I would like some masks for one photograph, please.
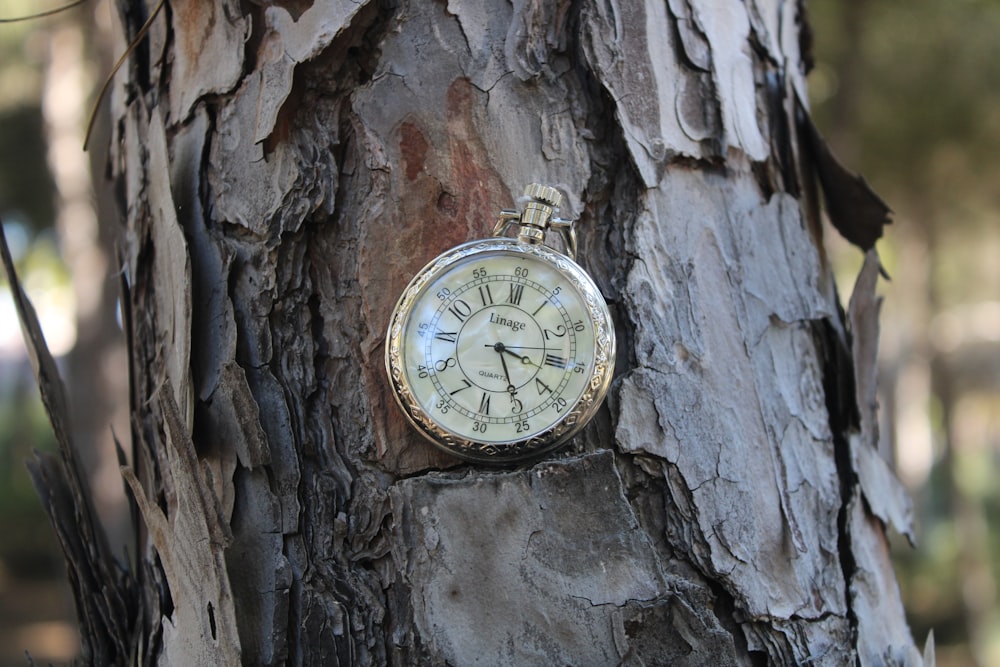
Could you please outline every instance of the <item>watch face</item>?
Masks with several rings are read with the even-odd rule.
[[[391,321],[387,343],[387,367],[400,405],[417,428],[433,442],[464,458],[485,461],[512,461],[537,456],[564,442],[584,425],[596,411],[610,381],[614,357],[613,327],[601,294],[583,270],[566,257],[541,245],[531,245],[508,239],[489,239],[460,246],[434,260],[416,276],[401,298]]]

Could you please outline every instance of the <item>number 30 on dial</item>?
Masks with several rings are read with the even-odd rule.
[[[432,442],[454,454],[473,461],[504,463],[537,457],[568,441],[593,416],[606,392],[613,371],[615,343],[611,319],[601,294],[584,270],[567,257],[547,247],[498,238],[463,244],[436,258],[411,280],[394,310],[387,337],[386,365],[397,401],[415,427]]]

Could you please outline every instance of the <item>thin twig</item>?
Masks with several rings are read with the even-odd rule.
[[[133,40],[115,64],[105,81],[95,101],[89,117],[83,148],[86,152],[90,140],[99,107],[113,80],[118,71],[148,32],[153,22],[163,8],[166,0],[160,0]]]

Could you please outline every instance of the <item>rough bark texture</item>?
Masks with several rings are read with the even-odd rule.
[[[918,664],[887,554],[886,525],[910,532],[908,503],[876,451],[873,395],[877,257],[871,252],[847,317],[840,307],[822,249],[815,179],[845,219],[856,202],[859,245],[870,248],[885,221],[879,200],[835,163],[808,120],[804,98],[803,8],[794,0],[630,2],[289,2],[256,4],[173,0],[155,23],[114,92],[117,148],[112,161],[126,216],[124,251],[131,348],[134,465],[125,471],[143,521],[136,577],[142,592],[138,645],[149,661],[176,664],[624,664]],[[412,272],[455,243],[487,235],[498,212],[531,180],[557,185],[569,198],[562,212],[578,217],[582,260],[603,290],[617,320],[620,362],[607,406],[566,450],[532,466],[500,471],[459,464],[421,442],[392,404],[382,364],[384,331],[393,304]],[[137,3],[120,3],[124,35],[146,20]]]

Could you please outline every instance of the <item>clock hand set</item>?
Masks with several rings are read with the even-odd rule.
[[[498,342],[492,345],[488,344],[484,345],[484,347],[491,347],[499,353],[513,356],[525,364],[529,364],[538,367],[538,365],[533,362],[529,356],[518,354],[509,348],[515,347],[523,349],[545,349],[541,348],[522,346],[506,346],[503,342]],[[506,371],[506,364],[504,364],[505,373]],[[508,376],[508,383],[510,382]]]

